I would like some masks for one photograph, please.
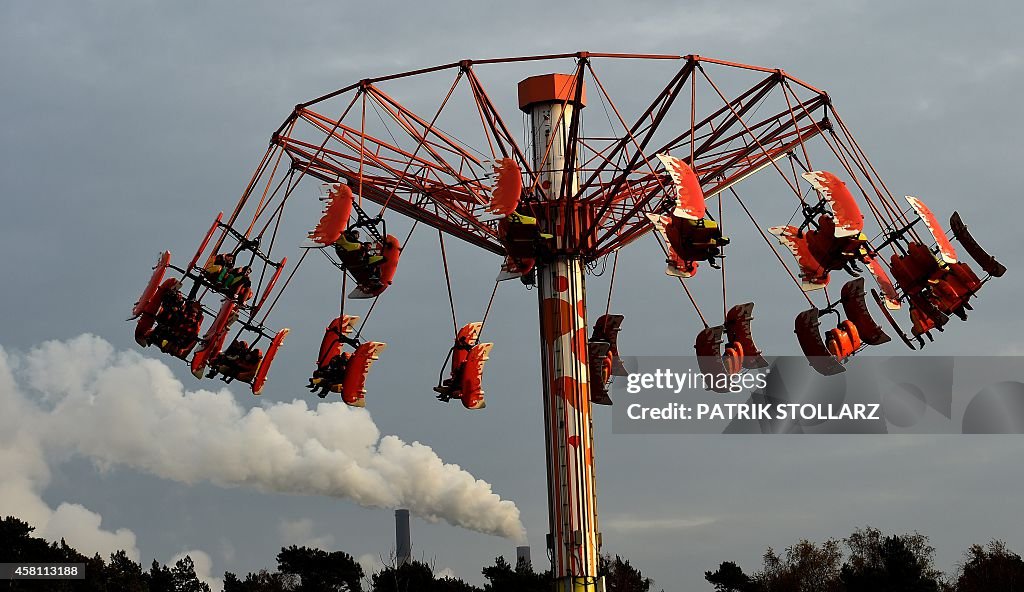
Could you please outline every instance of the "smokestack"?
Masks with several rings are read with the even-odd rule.
[[[396,558],[398,566],[409,564],[411,560],[412,547],[411,542],[410,519],[410,514],[408,509],[399,509],[395,511],[396,527]]]
[[[524,563],[528,565],[532,565],[531,559],[530,546],[517,546],[516,549],[517,562],[517,566],[522,563]]]

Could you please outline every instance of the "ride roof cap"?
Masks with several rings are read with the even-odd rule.
[[[581,90],[579,103],[575,102],[577,76],[570,74],[545,74],[526,78],[518,83],[518,96],[520,109],[527,112],[532,105],[540,103],[563,102],[569,102],[581,108],[585,107],[586,101],[586,91],[585,84]]]

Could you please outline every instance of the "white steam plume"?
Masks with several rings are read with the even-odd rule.
[[[39,408],[31,404],[20,394],[11,370],[12,363],[4,350],[0,347],[0,517],[13,515],[27,522],[36,529],[34,535],[53,541],[63,538],[73,547],[89,555],[97,553],[105,556],[122,549],[132,560],[139,561],[140,557],[135,534],[128,529],[118,529],[115,533],[101,528],[102,517],[78,504],[62,503],[54,510],[41,498],[40,493],[50,483],[51,475],[41,440],[35,429],[42,413]]]
[[[526,534],[515,505],[492,492],[491,486],[456,465],[444,463],[431,448],[416,442],[409,444],[392,435],[383,437],[367,412],[337,403],[322,403],[311,409],[301,400],[244,410],[228,390],[187,392],[164,363],[130,352],[115,352],[110,344],[96,336],[84,335],[68,341],[51,341],[10,362],[0,348],[0,419],[0,463],[14,466],[0,473],[0,514],[13,504],[31,508],[5,493],[9,480],[28,480],[28,491],[38,493],[48,480],[49,465],[33,463],[18,471],[19,463],[38,458],[41,449],[50,460],[82,455],[102,467],[125,466],[183,483],[207,481],[223,486],[248,486],[268,491],[328,496],[352,500],[363,506],[387,508],[405,507],[419,517],[523,542]],[[11,431],[4,425],[11,417]]]

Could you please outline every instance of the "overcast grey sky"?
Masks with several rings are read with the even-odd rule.
[[[693,53],[782,68],[826,90],[894,192],[922,195],[938,213],[957,209],[1012,271],[986,288],[969,323],[954,322],[932,353],[1024,353],[1017,303],[1023,283],[1018,278],[1020,158],[1021,113],[1015,100],[1024,89],[1024,8],[1013,2],[636,2],[544,3],[154,2],[49,2],[8,0],[0,5],[1,159],[0,271],[0,344],[14,360],[42,342],[93,333],[119,350],[137,350],[125,318],[159,250],[189,253],[217,211],[230,208],[263,153],[270,134],[297,103],[361,78],[461,59],[583,50]],[[596,410],[599,493],[606,552],[623,554],[668,590],[707,590],[701,574],[727,559],[753,570],[765,547],[839,536],[867,523],[891,531],[918,530],[932,537],[941,567],[951,570],[967,545],[998,537],[1024,552],[1024,517],[1014,496],[1024,483],[1016,466],[1024,447],[1019,437],[819,437],[631,436],[611,434],[609,414]],[[451,337],[434,236],[424,232],[410,243],[397,279],[368,328],[371,337],[391,343],[369,381],[368,409],[379,431],[430,446],[445,462],[457,464],[518,506],[538,563],[547,525],[534,294],[510,283],[499,290],[487,338],[497,343],[488,368],[488,409],[475,415],[434,401],[430,389]],[[198,548],[208,554],[214,574],[268,567],[281,544],[314,541],[357,555],[388,554],[393,537],[392,512],[325,497],[269,493],[199,480],[189,485],[116,463],[102,469],[66,450],[46,457],[52,477],[41,493],[49,507],[75,502],[102,516],[105,530],[131,529],[144,562]],[[625,354],[689,353],[698,324],[674,283],[662,275],[662,256],[645,240],[623,253],[613,309],[627,316],[620,346]],[[304,269],[274,315],[275,324],[293,328],[262,401],[233,386],[234,397],[244,408],[310,398],[302,389],[324,326],[336,311],[337,273],[324,265]],[[481,566],[514,549],[511,540],[417,519],[413,526],[415,551],[477,584]],[[778,271],[765,259],[743,262],[730,291],[757,302],[755,329],[762,346],[774,353],[794,353],[791,322],[801,302],[765,283]],[[482,312],[498,260],[452,246],[462,319]],[[612,83],[633,85],[641,99],[665,83],[621,76]],[[219,386],[198,383],[179,364],[171,367],[188,391]],[[17,498],[0,496],[0,514],[23,513]],[[603,303],[605,283],[593,283],[590,300]],[[0,432],[0,452],[14,434]],[[29,397],[39,385],[20,383]],[[123,429],[97,422],[96,431]],[[510,97],[518,77],[505,80]]]

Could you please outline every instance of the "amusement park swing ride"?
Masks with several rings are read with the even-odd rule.
[[[743,211],[762,242],[809,308],[797,314],[793,330],[812,368],[825,375],[840,373],[854,354],[897,338],[911,349],[921,349],[955,317],[965,320],[982,285],[1006,270],[977,243],[955,211],[947,229],[920,198],[897,199],[846,126],[827,93],[783,71],[696,56],[583,53],[463,61],[363,80],[296,106],[279,128],[232,212],[217,217],[187,265],[177,266],[164,251],[134,311],[136,341],[188,362],[195,375],[247,383],[258,396],[289,329],[268,329],[269,316],[311,252],[317,252],[341,272],[341,313],[327,327],[308,388],[322,397],[338,393],[347,405],[364,407],[368,372],[387,346],[363,338],[365,323],[395,280],[403,248],[419,224],[437,229],[451,307],[455,309],[444,239],[447,235],[494,254],[497,277],[483,320],[457,327],[436,391],[439,401],[457,399],[468,409],[484,409],[484,369],[493,345],[481,340],[499,282],[515,280],[536,288],[539,309],[550,529],[547,545],[558,590],[598,590],[599,533],[594,476],[592,405],[612,405],[607,386],[623,370],[616,343],[624,317],[604,311],[588,334],[585,277],[610,258],[612,286],[620,249],[651,233],[664,251],[667,275],[677,279],[702,325],[693,341],[701,371],[723,377],[768,365],[753,337],[753,302],[728,303],[724,258],[732,247],[721,226],[723,201]],[[323,216],[313,221],[296,265],[289,267],[278,238],[283,213],[303,179],[322,184]],[[613,99],[601,68],[621,62],[669,65],[668,82],[645,100],[631,85],[627,102],[646,100],[634,116]],[[794,218],[761,224],[737,189],[756,174],[780,177]],[[542,69],[518,83],[518,102],[526,129],[514,128],[485,89],[480,73],[512,66]],[[447,80],[437,108],[417,113],[388,92],[400,81]],[[717,281],[722,283],[723,323],[710,324],[691,290],[692,283]],[[608,127],[595,134],[583,125],[583,109],[600,105]],[[409,217],[414,223],[404,239],[387,233],[386,214]],[[850,276],[834,300],[827,292],[833,273]],[[344,309],[369,299],[363,319]],[[836,315],[836,327],[822,331],[822,315]],[[981,271],[961,259],[952,236]],[[867,290],[864,270],[876,286]],[[448,131],[451,117],[460,133]]]

